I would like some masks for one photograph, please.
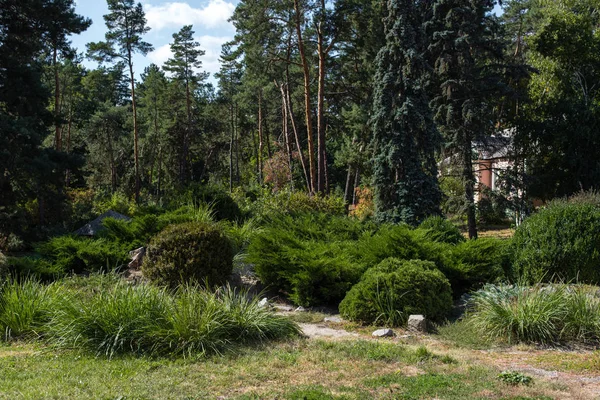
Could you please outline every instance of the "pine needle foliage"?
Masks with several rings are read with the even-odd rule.
[[[376,220],[388,222],[404,222],[415,226],[431,215],[440,214],[441,193],[437,179],[437,165],[435,161],[435,153],[440,141],[429,107],[426,86],[429,75],[425,57],[425,46],[422,20],[427,2],[417,2],[413,0],[391,0],[387,2],[388,16],[384,19],[386,38],[386,43],[377,56],[372,126],[375,151],[373,176],[375,190]]]

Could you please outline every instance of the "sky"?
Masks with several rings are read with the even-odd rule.
[[[145,41],[151,43],[155,49],[145,57],[138,54],[134,57],[134,72],[138,78],[143,71],[151,62],[161,66],[171,55],[169,45],[172,41],[172,34],[177,32],[185,25],[193,25],[196,39],[206,53],[202,58],[203,70],[210,73],[209,81],[216,85],[214,75],[220,69],[219,58],[222,44],[232,39],[235,33],[234,27],[228,20],[232,15],[239,0],[183,0],[175,1],[153,0],[142,0],[148,26],[152,29],[144,37]],[[85,33],[71,37],[73,45],[80,53],[85,53],[87,43],[104,40],[106,29],[103,17],[108,11],[106,0],[76,0],[76,9],[79,14],[92,19],[93,24]],[[97,64],[87,59],[84,63],[88,68],[95,68]],[[497,6],[495,13],[501,12]]]
[[[150,63],[154,63],[160,66],[172,55],[169,46],[173,39],[172,35],[177,32],[185,25],[193,25],[196,39],[206,53],[201,59],[203,63],[202,70],[209,72],[212,77],[208,80],[215,85],[214,74],[220,69],[219,60],[222,44],[232,39],[235,33],[234,27],[228,20],[231,16],[239,0],[188,0],[184,1],[142,0],[142,4],[144,8],[148,26],[152,29],[142,38],[154,46],[154,50],[145,57],[136,53],[133,62],[137,78]],[[85,53],[87,42],[103,41],[107,29],[102,15],[108,14],[108,8],[105,0],[76,0],[77,13],[93,20],[93,25],[85,32],[71,37],[73,47],[77,48],[79,53]],[[96,67],[97,63],[87,60],[83,63],[90,68]]]

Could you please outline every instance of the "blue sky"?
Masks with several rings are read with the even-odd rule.
[[[135,72],[137,76],[152,62],[160,66],[171,56],[169,45],[172,40],[172,35],[186,25],[193,25],[196,39],[200,42],[201,48],[207,52],[202,58],[204,71],[209,71],[212,75],[219,70],[219,57],[222,44],[233,38],[235,31],[231,23],[227,22],[239,0],[189,0],[185,1],[143,0],[142,3],[145,11],[148,24],[151,28],[150,32],[144,36],[145,40],[153,45],[155,50],[146,56],[136,55],[134,59]],[[73,46],[77,48],[80,53],[86,51],[85,43],[104,40],[106,29],[103,16],[109,12],[105,0],[77,0],[76,10],[80,14],[92,19],[93,24],[86,32],[72,37]],[[89,67],[96,67],[95,63],[86,60],[85,65]]]
[[[143,38],[153,45],[155,50],[146,56],[136,55],[134,59],[135,72],[137,76],[152,62],[160,66],[171,56],[169,46],[173,33],[180,30],[182,26],[191,24],[194,28],[196,38],[206,52],[203,58],[203,70],[211,74],[210,82],[215,83],[213,76],[219,69],[219,57],[222,44],[232,39],[235,33],[233,26],[227,21],[232,14],[239,0],[177,0],[173,1],[157,0],[142,0],[146,15],[147,21],[152,30]],[[85,43],[104,40],[106,29],[103,16],[109,12],[105,0],[77,0],[76,8],[78,13],[92,19],[93,24],[86,32],[72,37],[73,46],[77,48],[80,53],[86,51]],[[97,65],[87,59],[84,64],[91,68]],[[499,7],[494,11],[499,12]]]

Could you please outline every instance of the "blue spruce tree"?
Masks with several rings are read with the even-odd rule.
[[[372,124],[373,143],[375,151],[373,176],[375,193],[376,218],[381,221],[417,225],[428,216],[440,214],[439,206],[442,195],[438,184],[435,154],[440,144],[439,136],[432,118],[426,86],[430,78],[430,69],[425,58],[427,42],[422,23],[429,10],[429,2],[414,0],[387,0],[388,16],[384,19],[386,43],[377,56]]]

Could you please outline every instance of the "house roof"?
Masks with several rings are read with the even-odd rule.
[[[106,229],[102,223],[104,219],[108,218],[112,218],[120,220],[130,221],[131,219],[126,216],[111,210],[109,210],[98,217],[84,226],[75,231],[74,234],[81,236],[95,236],[103,230]]]
[[[475,148],[478,151],[480,160],[489,160],[505,158],[509,157],[513,142],[512,135],[496,135],[483,138],[483,139],[473,143]]]

